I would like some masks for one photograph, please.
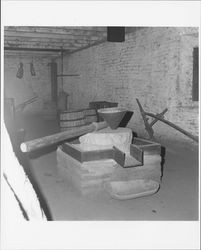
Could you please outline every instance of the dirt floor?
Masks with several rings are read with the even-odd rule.
[[[50,147],[31,154],[29,155],[31,170],[34,175],[38,185],[44,196],[51,212],[53,220],[82,220],[155,220],[198,220],[198,177],[199,173],[198,162],[198,147],[186,148],[180,147],[173,145],[164,145],[166,149],[165,161],[162,182],[160,189],[157,193],[151,196],[143,197],[135,199],[123,201],[113,199],[105,192],[98,195],[90,196],[82,196],[76,193],[72,187],[58,175],[56,157],[56,147]],[[26,140],[32,139],[51,134],[59,131],[59,127],[56,121],[46,121],[38,116],[25,119],[20,121],[22,126],[26,129]]]

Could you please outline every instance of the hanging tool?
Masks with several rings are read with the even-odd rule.
[[[30,71],[32,76],[35,76],[36,75],[33,63],[33,59],[32,62],[30,64]]]
[[[19,67],[17,72],[16,77],[20,79],[23,77],[24,70],[23,69],[23,64],[24,63],[20,62]]]

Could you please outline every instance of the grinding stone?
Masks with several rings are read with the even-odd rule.
[[[128,128],[119,128],[115,130],[113,130],[109,128],[106,128],[101,130],[90,133],[84,135],[79,138],[80,144],[81,149],[84,151],[96,150],[107,149],[111,148],[114,146],[116,147],[125,153],[129,154],[130,150],[130,145],[132,141],[132,130]]]

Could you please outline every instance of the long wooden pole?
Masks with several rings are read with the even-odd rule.
[[[73,138],[87,133],[102,129],[107,127],[108,126],[106,122],[98,122],[100,123],[93,122],[95,123],[78,128],[73,128],[73,129],[58,133],[33,140],[25,142],[22,143],[20,147],[22,152],[30,152],[41,148],[61,142],[67,139]]]
[[[190,138],[197,142],[199,142],[199,140],[198,136],[195,136],[183,129],[169,121],[166,120],[157,115],[155,115],[151,113],[145,112],[145,114],[151,117],[156,118],[156,119],[161,121],[162,122],[163,122],[179,131]]]

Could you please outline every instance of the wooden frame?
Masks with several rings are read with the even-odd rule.
[[[75,146],[79,144],[77,144],[65,143],[60,146],[60,149],[67,154],[81,163],[85,162],[112,159],[115,161],[121,166],[125,168],[130,167],[143,166],[144,160],[144,154],[147,155],[153,155],[157,154],[160,155],[161,151],[161,145],[150,141],[139,138],[135,138],[135,142],[140,143],[140,145],[135,144],[131,144],[130,147],[130,153],[131,159],[133,158],[135,159],[134,164],[133,166],[132,163],[128,165],[126,163],[126,157],[125,153],[120,150],[114,146],[114,147],[110,149],[96,150],[84,151]]]

